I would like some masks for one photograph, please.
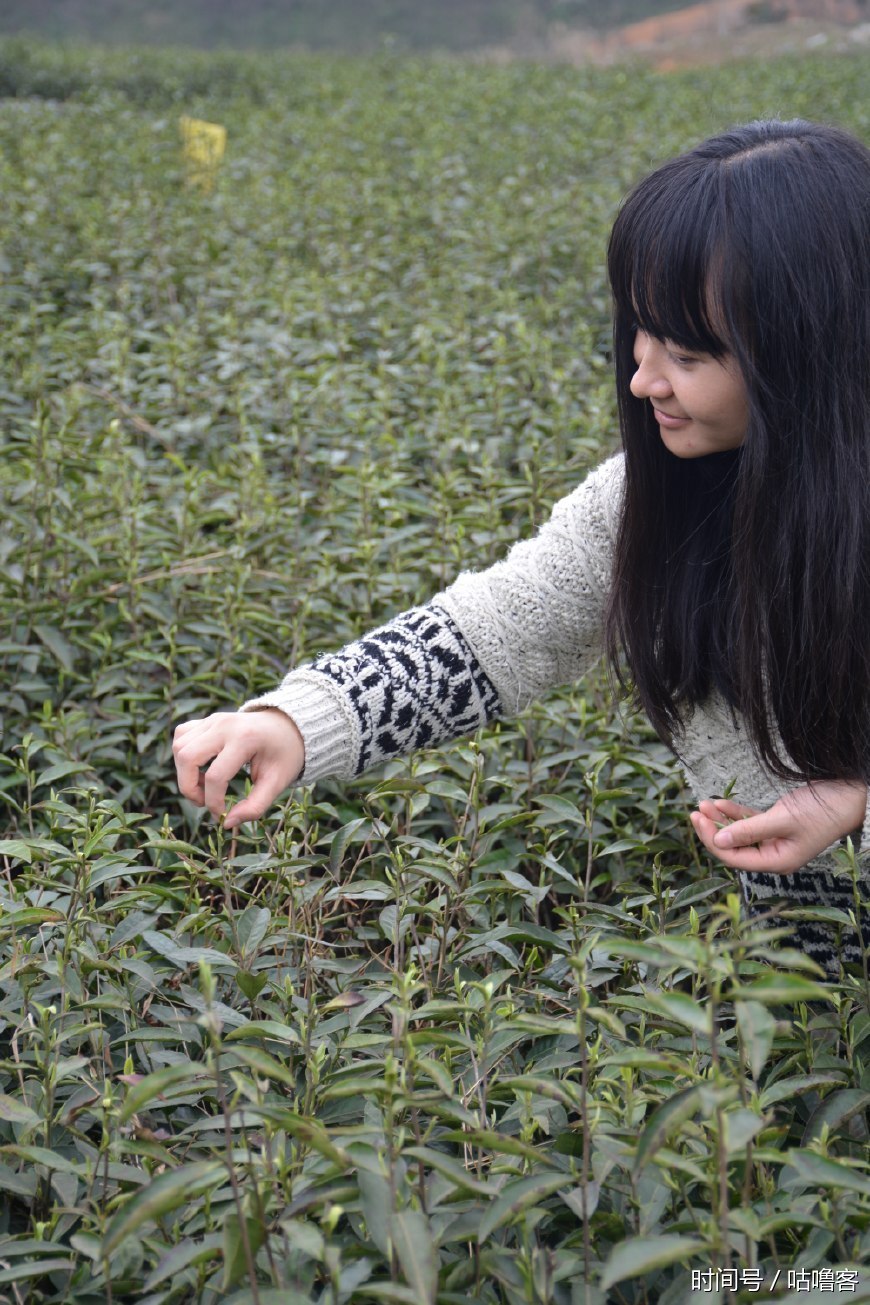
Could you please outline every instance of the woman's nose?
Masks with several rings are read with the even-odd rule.
[[[647,336],[641,345],[639,341],[635,353],[636,369],[630,381],[630,390],[637,398],[666,398],[671,394],[672,388],[663,366],[663,351],[656,341]]]

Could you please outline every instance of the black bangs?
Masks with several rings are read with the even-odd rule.
[[[718,169],[710,168],[705,175],[679,167],[683,160],[677,159],[640,183],[628,197],[614,225],[608,248],[608,269],[614,299],[617,336],[637,328],[658,339],[671,341],[686,349],[719,357],[728,352],[722,327],[730,319],[725,288],[730,259],[725,232],[721,229]]]

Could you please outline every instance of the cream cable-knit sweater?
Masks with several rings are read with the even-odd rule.
[[[534,538],[516,544],[504,560],[482,572],[466,572],[424,607],[415,608],[349,646],[290,672],[279,688],[244,705],[246,710],[275,706],[290,714],[302,734],[306,754],[304,781],[358,774],[386,758],[468,733],[490,720],[519,711],[551,687],[576,680],[589,670],[601,654],[603,617],[624,480],[623,456],[619,455],[598,466],[578,488],[556,505],[551,517]],[[715,697],[688,718],[680,745],[682,768],[696,799],[722,794],[730,783],[733,800],[764,810],[774,804],[790,787],[770,774],[758,761],[741,727],[722,700]],[[740,875],[749,902],[785,897],[796,905],[820,904],[854,911],[853,885],[827,852],[792,876]],[[796,942],[834,972],[833,934],[822,925],[803,923],[796,928]],[[870,898],[870,812],[860,837],[863,898]],[[845,931],[841,951],[842,959],[858,960],[860,942],[854,931]],[[864,946],[870,946],[870,911],[861,914]]]

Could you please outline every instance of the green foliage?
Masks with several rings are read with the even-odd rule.
[[[567,688],[517,721],[354,782],[297,792],[263,822],[231,839],[177,799],[169,776],[173,723],[241,700],[275,682],[287,664],[335,644],[501,552],[614,443],[603,248],[620,193],[649,165],[726,121],[774,111],[836,118],[861,133],[867,59],[799,61],[679,77],[402,61],[246,60],[232,79],[221,59],[111,60],[26,47],[30,96],[0,103],[0,272],[3,731],[0,866],[0,1298],[13,1302],[484,1302],[676,1302],[686,1299],[691,1268],[757,1269],[786,1291],[788,1268],[843,1270],[870,1257],[870,1168],[867,1163],[870,1026],[866,973],[827,983],[788,944],[789,918],[744,921],[732,878],[697,857],[672,762],[637,722],[623,722],[598,679]],[[181,110],[226,124],[228,155],[211,195],[185,186],[176,123]]]

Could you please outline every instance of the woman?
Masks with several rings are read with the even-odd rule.
[[[839,872],[831,850],[849,834],[860,848],[861,889],[869,898],[867,788],[870,764],[870,150],[841,130],[799,121],[752,123],[715,137],[651,173],[627,198],[612,232],[607,260],[615,307],[615,359],[623,453],[605,463],[559,505],[540,533],[483,573],[465,573],[447,590],[350,646],[291,672],[279,688],[233,712],[179,725],[174,742],[180,791],[220,816],[230,778],[248,762],[254,787],[226,818],[227,827],[258,817],[291,782],[358,773],[389,756],[449,739],[522,707],[548,688],[581,676],[604,650],[614,671],[677,754],[699,803],[692,825],[709,852],[740,873],[750,903],[779,896],[800,904],[855,909],[853,883]],[[831,971],[863,954],[862,913],[834,956],[831,930],[809,923],[799,925],[798,943]]]

